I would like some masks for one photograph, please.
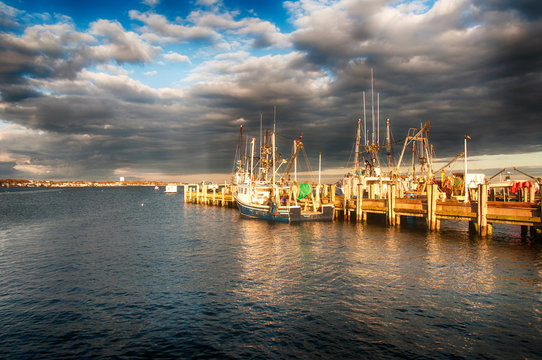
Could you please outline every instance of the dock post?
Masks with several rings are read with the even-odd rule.
[[[435,231],[437,227],[436,210],[436,203],[438,192],[436,184],[432,184],[427,187],[427,224],[430,231]]]
[[[387,186],[387,198],[386,202],[387,204],[387,213],[386,213],[388,225],[395,226],[395,185],[393,184]]]
[[[356,209],[356,222],[358,222],[362,221],[363,216],[362,215],[362,211],[363,191],[363,184],[358,184],[357,186],[357,190]]]
[[[488,226],[487,222],[488,202],[488,197],[487,184],[478,184],[478,190],[477,199],[478,197],[477,216],[478,234],[483,237],[487,236],[487,230]]]
[[[187,186],[185,183],[183,186],[183,191],[184,201],[186,204],[187,200]]]
[[[195,203],[198,204],[199,204],[200,200],[200,188],[199,184],[196,184],[196,196]]]
[[[216,205],[216,189],[214,188],[211,190],[213,191],[212,200],[212,204],[213,206]]]
[[[369,198],[371,199],[375,199],[375,184],[373,183],[371,183],[369,187]]]
[[[347,220],[349,223],[348,208],[348,200],[350,197],[350,192],[349,185],[348,183],[344,183],[344,190],[343,209],[343,216],[348,219]]]
[[[427,214],[425,218],[425,222],[427,223],[427,227],[430,231],[431,229],[431,220],[432,216],[431,211],[431,187],[428,187],[427,190]]]
[[[320,194],[321,186],[322,185],[318,184],[315,189],[315,195],[313,199],[313,210],[316,212],[320,206],[321,199],[320,198]]]
[[[221,190],[221,202],[223,207],[226,206],[225,203],[225,187],[222,187]]]
[[[331,185],[330,193],[331,199],[331,203],[334,204],[335,204],[335,187],[336,187],[335,185]]]

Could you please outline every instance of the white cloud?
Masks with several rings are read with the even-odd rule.
[[[129,62],[133,63],[142,62],[151,62],[153,57],[160,51],[160,48],[151,46],[142,40],[140,36],[133,32],[126,31],[121,24],[115,21],[99,20],[91,24],[91,33],[101,37],[104,39],[105,44],[99,45],[92,48],[92,52],[95,57],[101,59],[114,59],[120,62]]]
[[[131,19],[142,21],[146,25],[141,30],[145,38],[157,41],[169,42],[195,40],[202,40],[215,41],[220,38],[219,34],[207,27],[193,26],[185,26],[181,24],[175,24],[168,22],[165,16],[153,13],[142,13],[138,11],[132,10],[129,13]]]
[[[151,7],[154,7],[160,3],[160,0],[143,0],[142,3],[147,5]]]
[[[29,174],[33,176],[44,176],[53,173],[54,169],[53,167],[44,165],[35,164],[27,163],[23,163],[21,164],[17,163],[13,168],[18,171],[24,173]]]
[[[159,73],[155,70],[153,71],[149,71],[144,73],[144,75],[149,76],[155,76]]]
[[[41,52],[54,57],[59,57],[64,55],[68,49],[75,49],[97,41],[91,35],[83,33],[77,32],[71,24],[60,23],[62,24],[44,25],[35,25],[26,28],[23,34],[19,37],[12,34],[1,34],[0,40],[3,44],[7,44],[26,51]]]
[[[197,0],[196,3],[197,5],[201,5],[210,6],[216,4],[220,2],[220,0]]]
[[[188,56],[177,53],[175,53],[171,51],[167,52],[169,53],[163,55],[163,58],[169,61],[174,62],[181,62],[179,63],[185,62],[190,64],[191,62]]]
[[[100,64],[96,66],[97,70],[103,71],[115,75],[128,75],[133,74],[134,70],[127,70],[124,68],[120,66],[116,66],[111,64]]]
[[[141,28],[144,38],[149,41],[156,42],[184,42],[194,40],[205,40],[215,44],[225,37],[226,32],[246,36],[248,41],[255,47],[267,47],[271,46],[286,47],[290,46],[289,37],[283,33],[272,23],[253,17],[235,20],[236,12],[220,12],[215,7],[209,11],[195,10],[190,13],[185,20],[177,18],[175,22],[169,22],[165,16],[154,13],[143,13],[133,10],[129,14],[132,19],[141,21],[146,25]]]

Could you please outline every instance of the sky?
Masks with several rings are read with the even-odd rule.
[[[468,142],[469,168],[488,173],[513,166],[542,177],[542,2],[535,0],[433,0],[429,1],[349,0],[254,1],[242,0],[168,0],[75,2],[67,0],[0,1],[0,178],[71,180],[116,180],[121,176],[133,180],[187,181],[208,180],[222,182],[230,178],[241,124],[246,135],[260,139],[260,118],[264,128],[272,129],[275,117],[279,151],[290,153],[292,141],[302,135],[306,153],[312,168],[318,168],[318,153],[322,152],[322,166],[327,176],[341,176],[352,166],[357,119],[363,117],[363,92],[366,97],[366,118],[370,129],[372,105],[380,118],[380,142],[385,142],[385,119],[390,119],[395,154],[399,154],[408,131],[430,120],[429,139],[434,146],[436,162],[445,162],[463,151],[465,134],[472,138]],[[371,68],[375,76],[371,94]]]

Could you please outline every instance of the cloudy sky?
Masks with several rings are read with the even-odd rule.
[[[75,2],[67,0],[34,1],[16,0],[0,2],[0,178],[109,180],[118,178],[185,181],[198,178],[224,181],[231,172],[240,124],[250,136],[259,137],[260,113],[264,128],[273,128],[273,106],[277,106],[276,125],[282,152],[289,153],[291,141],[302,133],[306,152],[315,168],[318,151],[323,153],[324,169],[338,174],[351,165],[357,119],[362,116],[362,95],[365,90],[369,125],[371,121],[371,68],[374,72],[375,104],[379,92],[380,120],[390,118],[396,154],[408,130],[431,120],[430,138],[438,159],[450,158],[462,152],[464,135],[470,134],[469,149],[472,167],[488,171],[515,166],[536,173],[542,165],[542,2],[535,0],[433,0],[429,1],[351,0],[254,1],[242,0],[168,0]]]

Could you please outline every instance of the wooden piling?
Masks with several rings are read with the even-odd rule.
[[[487,236],[487,231],[488,225],[487,221],[488,207],[488,197],[487,184],[478,184],[478,192],[477,196],[478,202],[477,207],[478,205],[477,212],[477,226],[478,234],[483,237]]]
[[[395,226],[395,220],[396,222],[395,215],[395,193],[396,189],[395,188],[395,184],[394,184],[387,186],[387,201],[386,199],[387,206],[387,210],[386,214],[387,220],[388,225],[393,226]]]
[[[350,197],[350,192],[349,185],[348,183],[344,183],[343,187],[344,189],[343,208],[343,215],[349,222],[348,211],[348,201]]]
[[[427,219],[426,219],[429,230],[433,231],[437,229],[436,207],[436,203],[438,195],[438,189],[436,184],[432,184],[427,187]]]
[[[357,190],[356,209],[356,221],[358,222],[362,221],[363,217],[362,213],[363,193],[363,185],[362,183],[357,185]]]
[[[369,198],[371,199],[375,199],[375,184],[373,183],[369,185]]]

